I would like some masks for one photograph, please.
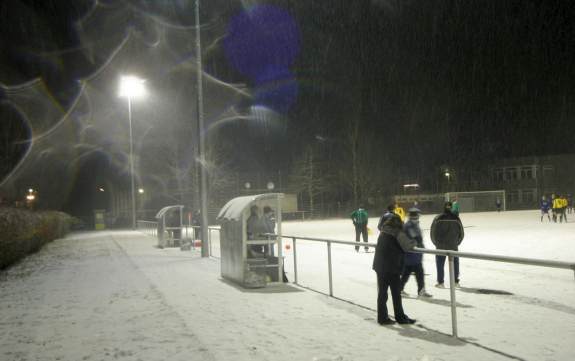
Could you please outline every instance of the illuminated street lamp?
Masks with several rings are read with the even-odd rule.
[[[139,78],[134,76],[123,76],[120,78],[119,91],[119,96],[128,99],[129,136],[130,148],[130,163],[131,185],[132,216],[132,228],[136,230],[136,215],[135,192],[134,167],[133,150],[132,121],[132,112],[131,107],[132,99],[140,98],[146,95],[146,90],[144,84],[145,80]]]
[[[33,208],[34,202],[35,202],[37,197],[36,198],[37,193],[34,189],[30,188],[29,187],[28,192],[25,197],[27,206],[30,208]]]
[[[144,193],[144,189],[143,188],[139,188],[138,191],[139,194],[143,194]]]

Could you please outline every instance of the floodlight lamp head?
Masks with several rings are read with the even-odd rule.
[[[119,91],[119,96],[131,99],[143,97],[146,95],[146,89],[144,85],[145,81],[144,79],[139,78],[135,76],[123,76],[120,78]]]

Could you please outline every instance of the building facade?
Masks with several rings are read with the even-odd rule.
[[[528,209],[538,207],[540,199],[544,196],[549,197],[554,194],[572,195],[575,191],[575,154],[562,154],[564,155],[512,158],[495,161],[488,168],[492,189],[504,189],[506,193],[507,209]]]

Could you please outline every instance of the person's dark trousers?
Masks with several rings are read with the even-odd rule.
[[[355,226],[356,239],[356,243],[360,243],[360,235],[362,235],[363,241],[367,243],[368,239],[367,224],[359,224]],[[354,250],[359,251],[359,246],[356,246]],[[370,249],[367,247],[364,248],[366,252]]]
[[[403,290],[411,274],[411,273],[415,273],[417,283],[418,293],[424,288],[424,272],[423,267],[421,263],[414,265],[405,266],[400,280],[401,286],[401,290]]]
[[[396,321],[406,319],[407,317],[404,312],[402,305],[400,281],[400,273],[394,274],[383,273],[377,272],[378,288],[377,309],[378,315],[378,322],[381,323],[389,318],[388,311],[386,304],[388,297],[387,293],[388,287],[391,291],[393,304]]]
[[[566,208],[562,208],[561,211],[561,223],[564,219],[567,224],[566,212]]]
[[[437,281],[437,282],[441,284],[444,283],[444,268],[447,256],[436,255]],[[454,256],[455,281],[455,282],[459,282],[459,258]]]
[[[557,211],[554,207],[552,210],[552,216],[553,222],[555,222],[556,224],[557,220]]]

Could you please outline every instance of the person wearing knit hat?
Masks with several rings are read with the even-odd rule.
[[[390,325],[396,322],[400,324],[412,324],[416,321],[410,318],[405,314],[402,306],[400,276],[403,268],[404,258],[404,254],[415,246],[415,242],[404,234],[403,227],[403,223],[398,215],[391,212],[383,223],[378,239],[372,267],[377,275],[378,288],[377,307],[377,320],[380,325]],[[389,318],[387,306],[388,287],[391,291],[394,310],[395,320]]]
[[[414,273],[417,281],[418,296],[423,297],[433,297],[425,290],[424,271],[422,263],[423,253],[405,252],[405,261],[403,271],[401,277],[401,286],[402,294],[406,295],[404,288],[411,274]],[[424,248],[422,232],[419,223],[419,218],[421,211],[417,208],[413,207],[408,210],[408,221],[404,224],[403,229],[405,233],[408,237],[416,242],[416,247],[420,248]]]

